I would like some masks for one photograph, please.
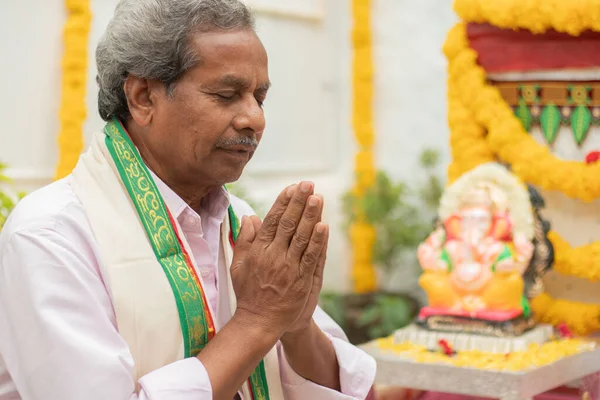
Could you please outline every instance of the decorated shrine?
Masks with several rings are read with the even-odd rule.
[[[521,180],[537,188],[547,205],[544,214],[554,229],[548,234],[556,251],[555,270],[546,277],[546,290],[532,300],[532,307],[538,320],[556,325],[564,322],[578,334],[590,334],[599,329],[600,301],[595,294],[600,264],[597,254],[598,225],[593,216],[599,211],[599,186],[594,184],[600,170],[596,160],[600,142],[594,137],[598,132],[599,93],[598,87],[600,59],[589,50],[600,45],[600,37],[593,15],[570,3],[553,2],[547,14],[542,10],[535,14],[537,19],[517,15],[507,2],[497,10],[486,2],[458,0],[454,7],[463,21],[450,32],[444,49],[449,62],[449,118],[453,159],[448,176],[452,181],[482,162],[495,161],[505,162]],[[578,16],[577,23],[565,16]]]
[[[583,398],[598,398],[598,382],[594,374],[600,371],[595,336],[600,330],[600,219],[599,151],[600,147],[600,1],[521,0],[455,0],[454,8],[461,20],[449,33],[443,49],[448,61],[448,116],[452,161],[448,171],[449,182],[441,201],[436,228],[417,251],[423,272],[419,281],[429,300],[413,325],[398,331],[394,336],[378,341],[376,352],[387,383],[425,390],[500,398],[529,398],[563,385],[578,388]],[[392,378],[393,362],[411,371],[406,379]],[[495,372],[477,375],[474,370]]]

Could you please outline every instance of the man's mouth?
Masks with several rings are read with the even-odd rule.
[[[255,150],[255,146],[231,146],[233,147],[221,148],[217,148],[231,157],[234,157],[240,160],[249,161],[253,155]]]
[[[256,146],[251,145],[240,144],[236,145],[235,145],[223,147],[218,147],[222,150],[230,152],[248,153],[252,153],[256,150]]]

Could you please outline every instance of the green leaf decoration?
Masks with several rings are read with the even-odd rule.
[[[526,131],[530,131],[532,124],[533,117],[525,101],[522,98],[519,102],[519,106],[516,108],[515,113],[517,117],[521,122]]]
[[[561,124],[561,120],[562,116],[557,106],[550,104],[543,109],[540,116],[540,124],[542,128],[543,134],[548,144],[552,144],[556,138],[559,129]]]
[[[587,106],[579,105],[574,110],[571,116],[571,126],[574,138],[577,144],[577,145],[581,145],[585,139],[589,131],[592,119],[591,113]]]

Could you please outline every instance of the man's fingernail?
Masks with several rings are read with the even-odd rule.
[[[306,193],[310,191],[312,186],[312,183],[310,182],[302,182],[300,188],[302,192]]]
[[[318,197],[312,196],[311,196],[308,203],[310,207],[316,207],[318,205],[319,201]]]
[[[321,234],[325,232],[326,227],[325,224],[319,223],[318,225],[317,223],[316,231]]]
[[[244,215],[245,216],[242,216],[241,222],[241,226],[244,226],[245,223],[247,218],[248,218],[248,217]]]

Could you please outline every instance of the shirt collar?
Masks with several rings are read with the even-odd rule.
[[[188,211],[198,214],[188,204],[165,183],[152,171],[148,169],[167,207],[172,214],[174,218],[178,219],[184,212]],[[208,216],[216,218],[222,221],[225,217],[225,213],[230,204],[229,193],[222,187],[209,192],[203,200],[202,207]]]

